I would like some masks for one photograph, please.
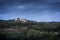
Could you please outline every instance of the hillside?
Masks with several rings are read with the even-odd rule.
[[[24,20],[19,20],[19,19],[18,20],[0,20],[0,38],[2,36],[2,38],[1,39],[3,39],[4,37],[5,36],[8,40],[13,39],[13,40],[16,39],[16,40],[18,39],[18,40],[27,40],[28,39],[28,40],[37,40],[37,39],[40,40],[41,39],[41,40],[57,40],[58,39],[59,40],[60,38],[59,38],[59,35],[60,35],[60,22],[35,22],[36,21],[26,20],[25,18]],[[3,36],[2,35],[3,35]],[[23,38],[24,38],[24,39]]]

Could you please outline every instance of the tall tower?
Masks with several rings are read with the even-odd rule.
[[[20,20],[20,18],[16,18],[15,21],[15,22],[19,22]]]

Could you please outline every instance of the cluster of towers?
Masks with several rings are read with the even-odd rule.
[[[27,22],[27,20],[26,19],[18,18],[17,18],[16,17],[15,22],[21,22],[19,21],[23,22]]]

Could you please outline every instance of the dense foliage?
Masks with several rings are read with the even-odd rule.
[[[6,39],[7,40],[60,40],[60,22],[40,22],[28,21],[25,23],[20,22],[16,22],[13,20],[0,20],[0,40]],[[15,29],[14,30],[10,30],[11,29]],[[10,29],[8,30],[6,29]]]

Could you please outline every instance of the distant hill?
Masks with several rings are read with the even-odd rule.
[[[19,29],[21,27],[28,27],[30,29],[36,29],[45,31],[49,30],[47,31],[55,31],[60,30],[59,27],[60,29],[60,22],[38,22],[25,19],[24,19],[16,18],[18,19],[6,20],[0,20],[0,29],[3,28],[18,28]]]

